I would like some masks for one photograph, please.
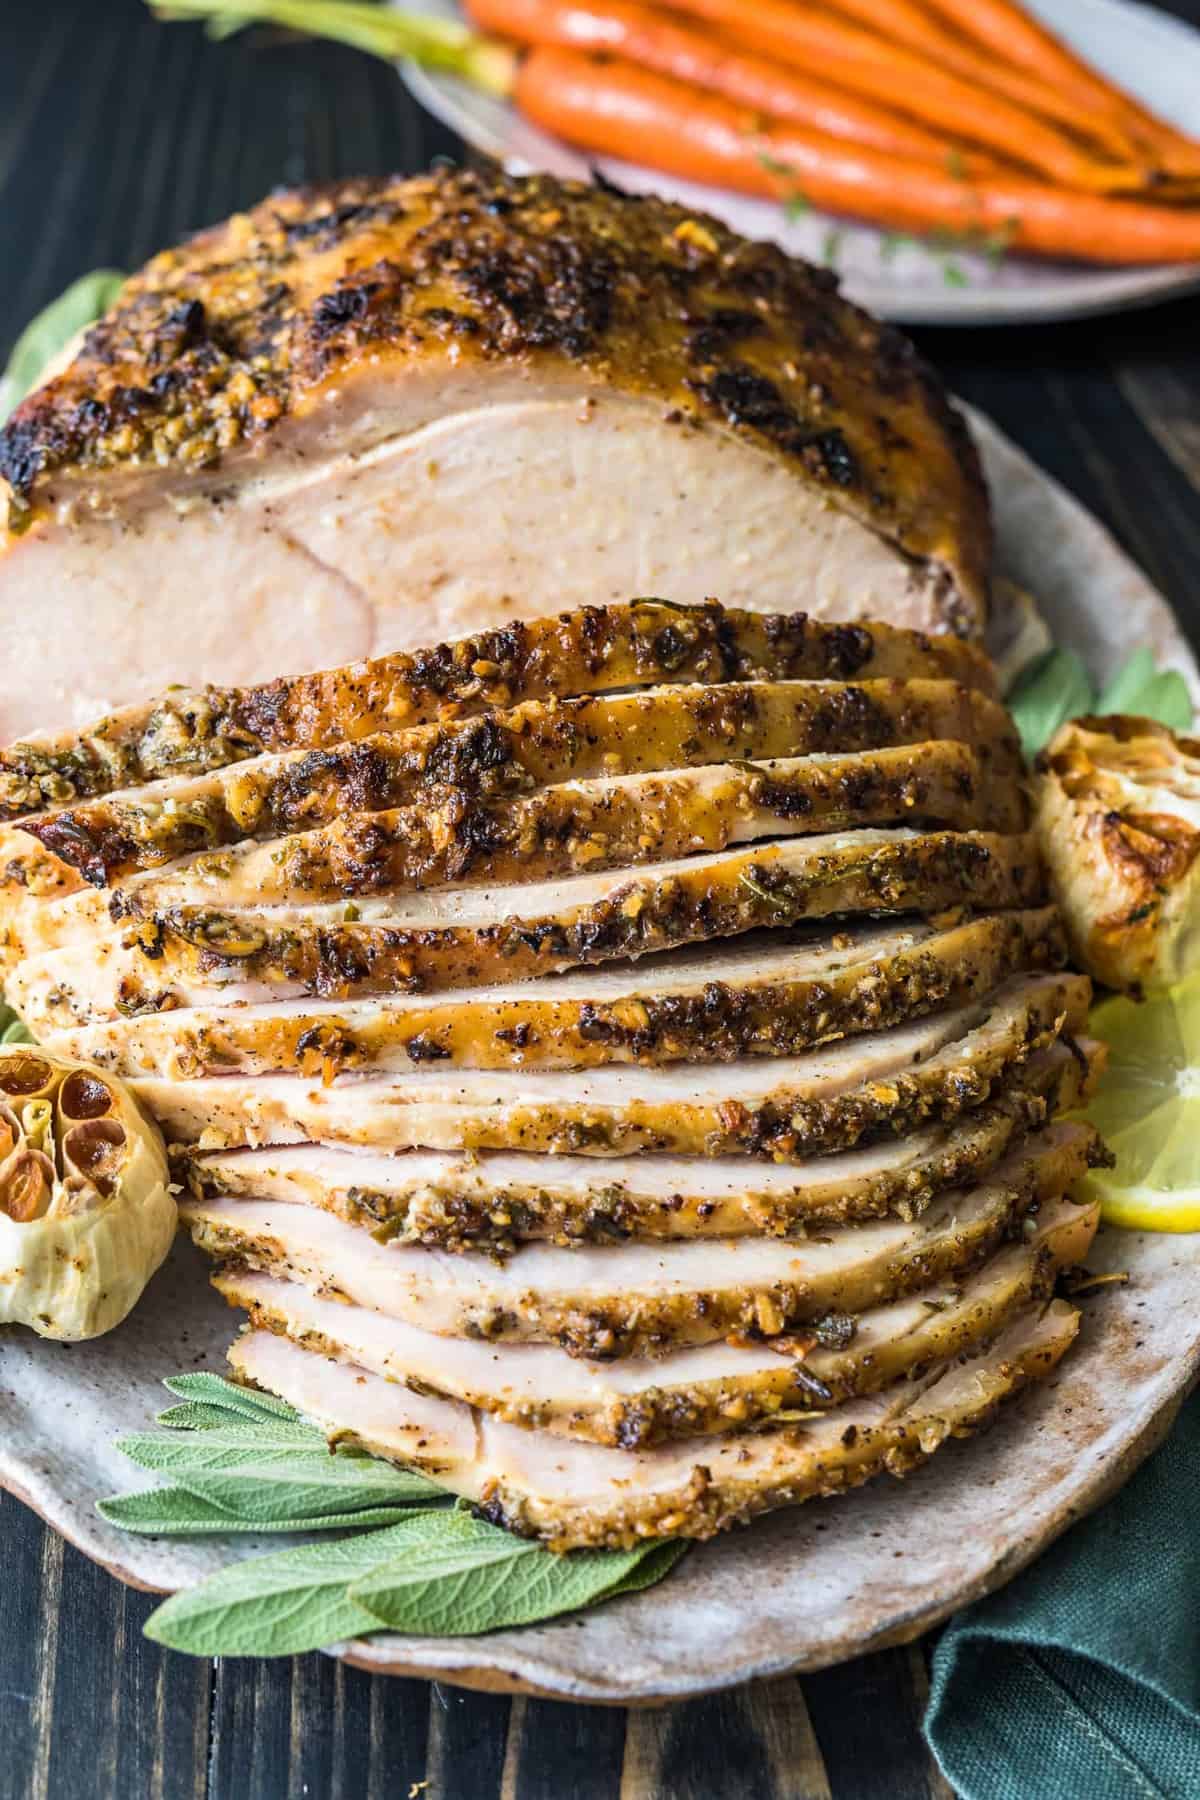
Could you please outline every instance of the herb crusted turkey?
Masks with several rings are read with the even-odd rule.
[[[686,601],[717,591],[732,604],[790,608],[802,568],[807,609],[819,616],[887,621],[978,636],[985,616],[991,551],[986,494],[964,424],[906,340],[840,299],[830,276],[669,204],[549,178],[445,170],[278,196],[154,259],[127,287],[69,368],[26,401],[0,437],[0,474],[8,486],[7,541],[0,567],[0,735],[78,720],[178,679],[178,617],[205,651],[194,679],[252,682],[500,623],[553,611],[581,591],[601,601],[666,587]],[[59,649],[50,693],[41,648],[50,636]],[[93,625],[84,642],[71,625],[84,612]]]

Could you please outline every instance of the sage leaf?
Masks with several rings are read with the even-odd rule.
[[[0,1045],[32,1041],[32,1035],[14,1010],[0,999]]]
[[[1032,760],[1065,721],[1094,710],[1096,702],[1095,690],[1078,654],[1073,650],[1051,648],[1019,673],[1007,699],[1026,756]]]
[[[116,270],[100,269],[81,276],[32,320],[17,340],[0,383],[0,425],[38,383],[48,365],[78,332],[94,322],[111,306],[126,278]]]
[[[140,1434],[119,1441],[117,1447],[138,1466],[170,1477],[177,1484],[244,1520],[283,1526],[289,1521],[384,1504],[395,1505],[441,1498],[441,1491],[427,1479],[360,1452],[339,1449],[332,1452],[315,1430],[306,1440],[274,1435],[266,1424],[254,1433],[209,1429],[194,1433]]]
[[[1126,714],[1150,718],[1175,730],[1188,730],[1193,722],[1193,704],[1187,684],[1178,671],[1158,671],[1151,650],[1142,646],[1114,674],[1101,692],[1095,707],[1099,713]]]
[[[1097,701],[1097,710],[1104,713],[1138,712],[1138,699],[1148,684],[1154,681],[1157,672],[1152,652],[1147,647],[1139,647],[1116,671],[1101,691]]]
[[[241,1518],[181,1487],[165,1487],[106,1498],[97,1502],[97,1511],[107,1522],[134,1533],[156,1536],[221,1535],[229,1533],[298,1532],[361,1529],[392,1524],[406,1515],[403,1507],[384,1506],[306,1518],[289,1518],[275,1522]]]
[[[155,1422],[175,1434],[182,1432],[220,1432],[233,1444],[240,1444],[250,1449],[260,1448],[266,1444],[329,1455],[328,1440],[320,1430],[301,1421],[269,1420],[256,1423],[220,1409],[193,1403],[184,1403],[159,1414]]]
[[[251,1419],[273,1418],[297,1421],[300,1417],[292,1406],[274,1396],[241,1386],[211,1372],[199,1371],[166,1378],[163,1384],[170,1392],[185,1400],[193,1400],[223,1407]]]
[[[429,1636],[473,1635],[539,1621],[592,1604],[622,1590],[659,1545],[642,1545],[630,1551],[576,1551],[561,1556],[460,1511],[416,1515],[395,1528],[393,1556],[357,1580],[349,1592],[391,1629]]]
[[[1159,673],[1151,689],[1144,695],[1141,710],[1142,714],[1177,732],[1189,732],[1193,726],[1195,709],[1191,691],[1182,675],[1174,670]]]
[[[145,1632],[152,1640],[175,1649],[206,1656],[266,1656],[299,1654],[382,1628],[382,1621],[348,1591],[352,1585],[395,1555],[402,1525],[241,1561],[167,1600],[146,1620]]]
[[[174,1430],[231,1429],[237,1416],[224,1408],[202,1402],[187,1401],[168,1408],[156,1415],[155,1423],[159,1426]],[[246,1418],[243,1422],[247,1432],[255,1429],[250,1421]],[[288,1424],[284,1421],[279,1421],[280,1430],[286,1430]]]
[[[688,1539],[662,1540],[644,1548],[641,1559],[631,1571],[601,1597],[606,1600],[652,1587],[666,1577],[692,1546]]]

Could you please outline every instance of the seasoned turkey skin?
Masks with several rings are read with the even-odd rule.
[[[794,585],[808,543],[815,613],[848,619],[871,616],[977,638],[985,622],[991,547],[986,493],[965,425],[907,339],[843,301],[832,276],[672,204],[540,176],[438,170],[427,176],[346,181],[333,189],[281,194],[157,257],[133,278],[68,369],[24,402],[0,437],[0,474],[8,486],[8,553],[0,578],[5,612],[41,588],[58,609],[100,597],[116,618],[112,569],[129,607],[137,667],[94,670],[115,705],[163,684],[178,653],[165,618],[192,615],[205,651],[198,679],[250,681],[506,621],[516,602],[529,617],[554,610],[574,580],[600,601],[652,590],[672,563],[681,570],[680,599],[720,590],[728,600],[770,608]],[[240,583],[242,637],[226,642],[231,582]],[[65,686],[52,697],[60,718],[86,718]],[[295,641],[295,602],[308,617],[308,647]],[[4,695],[21,730],[28,699]],[[271,601],[282,581],[292,584],[293,606]]]

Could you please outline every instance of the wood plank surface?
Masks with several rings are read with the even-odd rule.
[[[919,1730],[927,1677],[923,1649],[891,1650],[838,1669],[666,1708],[629,1712],[461,1692],[442,1684],[376,1679],[321,1658],[204,1663],[160,1651],[140,1635],[154,1600],[123,1588],[60,1541],[14,1499],[0,1494],[0,1800],[543,1800],[947,1800]],[[363,170],[415,169],[458,146],[411,102],[389,68],[338,47],[298,42],[208,44],[196,30],[156,25],[138,0],[44,0],[5,8],[0,66],[0,362],[27,317],[83,270],[101,264],[131,269],[160,246],[257,198],[273,187]],[[922,346],[957,391],[979,406],[1110,526],[1200,638],[1200,337],[1195,299],[1120,317],[1044,328],[920,333]],[[1200,23],[1200,0],[1173,9]]]

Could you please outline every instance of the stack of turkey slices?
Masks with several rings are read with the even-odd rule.
[[[1100,1150],[1089,1127],[1057,1118],[1085,1095],[1100,1052],[1084,1038],[1089,984],[1071,972],[1028,822],[1017,742],[983,657],[959,639],[640,601],[517,626],[472,641],[253,689],[171,693],[84,732],[0,752],[7,912],[4,985],[38,1038],[126,1077],[163,1126],[190,1192],[182,1210],[226,1297],[252,1319],[230,1354],[235,1371],[383,1455],[420,1466],[503,1522],[563,1547],[712,1532],[761,1510],[908,1468],[1055,1364],[1075,1336],[1076,1311],[1051,1297],[1056,1271],[1086,1254],[1097,1220],[1068,1190]]]

